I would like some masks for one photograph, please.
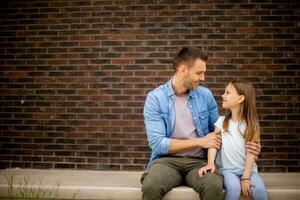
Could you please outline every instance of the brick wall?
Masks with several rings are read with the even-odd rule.
[[[299,172],[299,136],[300,132],[299,113],[299,43],[299,16],[300,4],[295,0],[225,0],[206,1],[188,0],[101,0],[95,1],[61,0],[1,0],[0,5],[0,91],[1,97],[0,106],[0,167],[4,168],[9,166],[27,168],[60,168],[106,170],[144,170],[150,154],[146,139],[142,113],[142,109],[147,92],[169,79],[172,72],[171,60],[175,52],[184,46],[202,47],[212,57],[209,61],[205,85],[213,90],[219,103],[226,84],[230,78],[240,76],[251,81],[257,89],[258,109],[259,117],[262,128],[262,151],[258,163],[260,171],[269,172]]]

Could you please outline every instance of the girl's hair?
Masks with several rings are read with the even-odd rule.
[[[247,142],[259,139],[260,135],[260,129],[258,121],[256,109],[255,92],[253,86],[248,82],[241,80],[233,80],[228,84],[232,84],[236,90],[239,95],[243,95],[245,97],[244,101],[240,104],[240,107],[238,115],[239,115],[242,121],[243,119],[246,123],[246,127],[245,134],[243,134],[243,136]],[[231,110],[230,113],[226,116],[225,117],[223,124],[223,129],[228,132],[228,122],[232,115]]]

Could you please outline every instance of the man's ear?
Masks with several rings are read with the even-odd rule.
[[[186,74],[188,69],[187,70],[187,66],[185,64],[181,64],[180,66],[179,64],[178,71],[180,74]]]
[[[245,98],[245,96],[244,95],[240,95],[239,98],[238,103],[240,103],[244,102]]]

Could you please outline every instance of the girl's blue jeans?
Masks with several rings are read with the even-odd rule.
[[[226,193],[225,200],[238,200],[241,194],[241,184],[240,180],[242,175],[238,175],[232,172],[228,172],[224,171],[223,173],[224,179],[224,184],[226,191]],[[253,185],[251,188],[252,198],[255,200],[266,200],[268,199],[266,189],[264,183],[262,179],[256,172],[252,172],[250,178],[251,184]]]

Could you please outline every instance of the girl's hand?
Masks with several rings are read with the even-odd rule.
[[[213,173],[215,172],[215,164],[207,164],[207,165],[199,169],[198,174],[199,177],[201,177],[207,173],[208,171],[212,171],[210,172]]]
[[[251,191],[250,186],[251,188],[251,183],[249,179],[243,179],[245,180],[241,180],[241,187],[243,196],[247,199],[251,199]]]

